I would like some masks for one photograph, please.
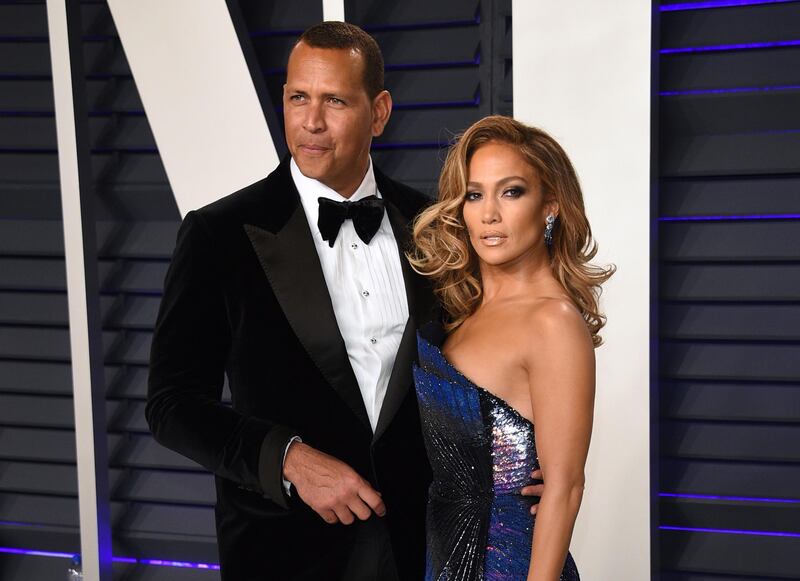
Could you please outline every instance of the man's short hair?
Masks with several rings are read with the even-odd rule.
[[[359,27],[350,23],[335,21],[326,21],[312,26],[303,32],[296,44],[301,42],[312,48],[355,50],[360,53],[364,62],[363,75],[363,85],[371,100],[384,89],[384,60],[380,49],[375,39]]]

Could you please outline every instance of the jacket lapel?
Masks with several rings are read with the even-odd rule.
[[[393,188],[390,181],[384,178],[379,181],[379,189],[385,199],[385,206],[398,246],[410,316],[406,324],[384,398],[374,436],[373,441],[379,439],[393,419],[407,395],[412,383],[412,362],[416,360],[417,352],[416,332],[418,321],[426,321],[434,302],[430,287],[425,278],[413,271],[404,253],[412,247],[411,227],[414,216],[405,216],[392,201]]]
[[[270,200],[278,196],[290,198],[285,207],[285,220],[279,219],[272,229],[245,223],[244,227],[268,281],[291,327],[311,359],[328,382],[362,422],[371,430],[367,412],[337,323],[319,259],[299,196],[289,173],[288,162],[284,161],[275,173],[282,172],[276,184],[263,194]],[[276,186],[282,187],[284,191],[276,191]]]

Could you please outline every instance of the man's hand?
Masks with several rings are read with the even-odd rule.
[[[525,496],[534,496],[541,497],[544,490],[544,481],[543,483],[526,486],[521,489],[521,494]],[[531,474],[532,479],[538,480],[542,480],[542,473],[541,469],[536,469]],[[539,504],[534,504],[530,510],[531,514],[535,514]]]
[[[283,471],[285,478],[294,485],[301,499],[316,512],[329,524],[341,523],[347,525],[352,524],[357,516],[360,520],[367,520],[373,512],[382,517],[387,512],[379,492],[375,491],[367,481],[345,463],[302,442],[295,442],[290,445],[285,459]]]

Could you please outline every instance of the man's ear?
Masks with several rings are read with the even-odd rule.
[[[386,90],[382,90],[372,101],[372,137],[378,137],[382,134],[391,114],[392,108],[392,99],[390,93]]]

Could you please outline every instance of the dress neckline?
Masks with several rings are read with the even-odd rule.
[[[534,426],[533,422],[521,414],[517,409],[512,406],[504,399],[496,395],[490,391],[478,385],[466,376],[448,360],[439,346],[429,341],[425,337],[419,336],[423,341],[433,348],[445,365],[456,374],[459,378],[464,380],[469,386],[486,395],[500,405],[505,408],[529,426],[533,432]]]

